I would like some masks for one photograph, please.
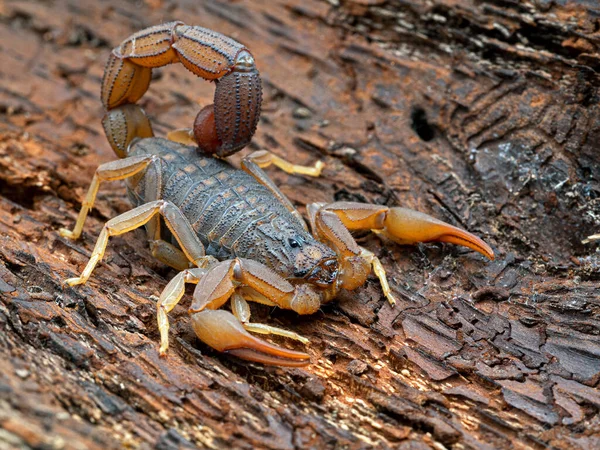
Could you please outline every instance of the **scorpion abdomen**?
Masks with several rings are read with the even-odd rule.
[[[274,197],[271,192],[246,173],[221,160],[198,153],[196,148],[157,138],[138,140],[131,149],[130,155],[155,154],[162,160],[161,198],[171,202],[180,208],[205,247],[207,253],[219,259],[238,257],[253,259],[272,267],[292,266],[292,262],[282,243],[290,235],[307,234],[306,239],[311,239],[297,219]],[[139,177],[132,177],[128,183],[131,198],[136,206],[152,200],[147,194],[143,175]]]

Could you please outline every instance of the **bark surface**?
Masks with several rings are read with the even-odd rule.
[[[582,244],[584,237],[600,231],[599,87],[600,11],[596,1],[534,0],[377,0],[147,1],[141,2],[60,0],[49,2],[5,0],[0,9],[0,448],[112,449],[117,448],[316,448],[591,449],[600,447],[600,294],[600,256],[594,243]],[[381,257],[399,304],[393,309],[387,304],[375,279],[309,317],[253,305],[254,319],[292,330],[309,338],[313,364],[305,369],[278,369],[243,363],[211,351],[194,337],[184,303],[171,313],[171,347],[168,358],[159,358],[155,298],[175,273],[152,259],[142,230],[111,239],[106,257],[85,287],[63,288],[60,280],[80,274],[104,222],[129,208],[122,182],[104,185],[80,241],[61,239],[56,230],[72,226],[96,166],[114,158],[101,129],[100,81],[110,50],[138,29],[176,19],[210,28],[237,39],[252,50],[263,78],[264,111],[251,149],[264,148],[303,165],[323,158],[327,169],[319,179],[288,176],[276,170],[268,171],[286,195],[304,212],[303,205],[315,201],[352,200],[411,207],[470,230],[490,242],[498,255],[495,262],[451,245],[395,246],[365,234],[359,242]],[[157,70],[150,90],[141,101],[160,136],[172,129],[190,126],[199,108],[212,102],[213,86],[194,77],[180,65]]]

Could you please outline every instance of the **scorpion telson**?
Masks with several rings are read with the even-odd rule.
[[[313,167],[296,165],[264,150],[254,152],[242,159],[241,170],[212,155],[224,156],[242,148],[250,141],[258,121],[261,97],[260,80],[252,55],[240,43],[210,30],[173,22],[139,31],[113,50],[106,67],[101,96],[107,111],[103,124],[109,143],[121,159],[103,164],[97,169],[73,230],[60,229],[61,236],[77,239],[102,181],[125,180],[133,209],[108,221],[101,231],[89,261],[80,276],[64,281],[70,285],[85,283],[104,254],[110,237],[145,225],[153,257],[180,271],[166,286],[156,304],[162,356],[168,350],[168,314],[184,296],[186,283],[197,284],[189,311],[193,327],[200,340],[217,350],[260,363],[287,366],[303,366],[311,361],[308,354],[283,348],[255,337],[252,333],[278,335],[308,343],[307,339],[290,331],[250,321],[249,301],[292,310],[300,314],[313,314],[322,304],[335,298],[341,289],[352,290],[362,287],[371,271],[379,278],[383,293],[392,306],[396,303],[383,266],[373,253],[359,246],[349,232],[353,230],[371,230],[393,241],[404,243],[439,241],[464,245],[493,260],[493,250],[478,237],[422,213],[403,208],[350,202],[314,203],[307,206],[310,229],[296,209],[264,172],[263,168],[274,165],[291,174],[319,176],[324,166],[320,161]],[[217,82],[214,105],[206,106],[197,116],[193,130],[171,132],[168,140],[154,137],[149,121],[141,108],[135,104],[148,88],[151,69],[178,61],[198,76]],[[232,312],[221,309],[229,301]]]

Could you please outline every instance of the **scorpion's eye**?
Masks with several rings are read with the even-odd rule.
[[[293,238],[289,238],[288,242],[291,248],[296,248],[300,247],[300,242]]]

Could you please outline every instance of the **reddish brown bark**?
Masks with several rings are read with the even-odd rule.
[[[582,238],[600,230],[598,68],[600,14],[595,1],[461,1],[439,0],[199,2],[195,1],[97,2],[63,0],[50,3],[9,0],[0,5],[0,132],[0,446],[30,448],[309,448],[599,448],[600,441],[599,259],[595,244],[581,245]],[[499,257],[493,262],[453,246],[425,245],[417,248],[386,245],[369,234],[360,241],[383,260],[399,305],[390,309],[375,281],[306,317],[259,307],[252,309],[256,319],[293,330],[311,339],[312,365],[304,369],[279,369],[241,363],[212,351],[194,338],[183,304],[172,313],[172,347],[167,359],[160,359],[153,301],[174,273],[152,259],[141,230],[111,240],[107,257],[84,287],[62,289],[60,282],[83,269],[103,222],[129,208],[121,182],[104,186],[81,240],[73,243],[58,236],[58,228],[72,225],[97,164],[114,158],[101,130],[100,78],[110,49],[134,31],[172,18],[208,27],[234,37],[252,50],[264,81],[264,112],[252,147],[265,148],[300,163],[326,161],[324,176],[315,180],[269,171],[287,196],[298,206],[314,201],[355,200],[416,208],[475,232],[493,245]],[[212,102],[213,87],[174,65],[159,71],[142,102],[159,134],[191,124],[200,107]]]

